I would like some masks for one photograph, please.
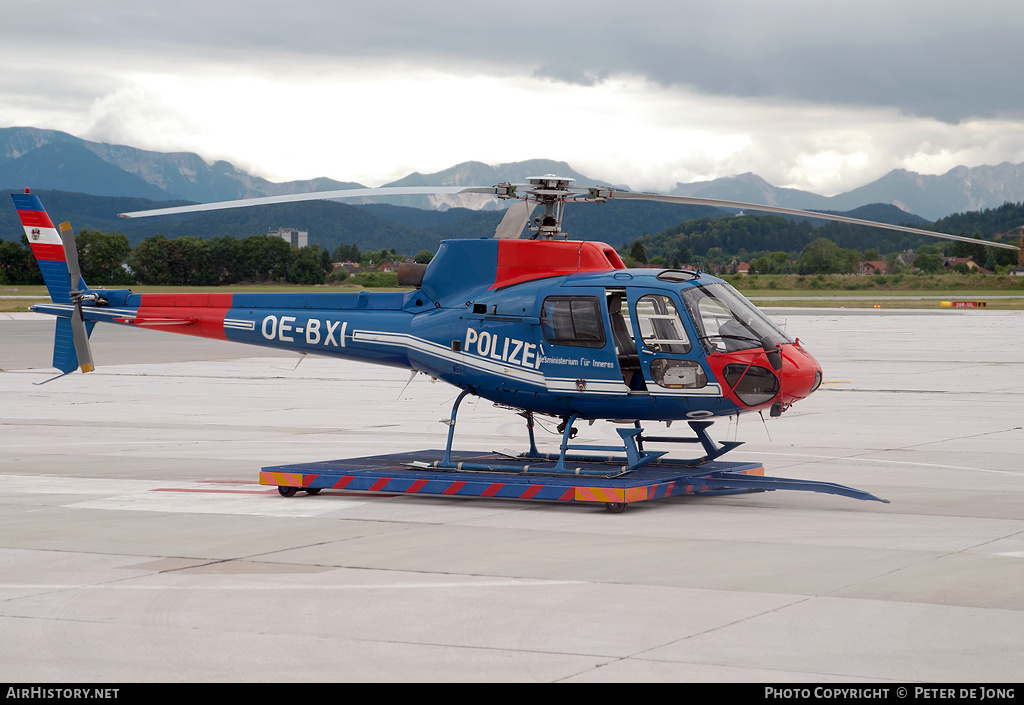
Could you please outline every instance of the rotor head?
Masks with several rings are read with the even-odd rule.
[[[508,216],[509,227],[503,228],[499,225],[499,232],[509,233],[498,237],[519,237],[523,226],[515,234],[511,234],[515,222],[519,222],[524,207],[528,211],[527,218],[538,205],[543,206],[544,212],[529,223],[530,239],[551,240],[568,238],[561,228],[564,205],[568,200],[575,200],[588,190],[572,187],[576,179],[550,174],[540,176],[527,177],[527,183],[523,184],[502,183],[495,187],[495,195],[501,199],[516,198],[528,204],[518,209],[514,206],[508,210],[517,212]]]

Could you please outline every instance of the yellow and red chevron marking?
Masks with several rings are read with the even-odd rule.
[[[645,486],[626,488],[592,487],[576,486],[574,497],[575,501],[628,503],[647,500],[654,488]]]
[[[300,487],[305,487],[318,476],[312,474],[308,475],[297,473],[274,472],[260,471],[260,484],[266,485]]]

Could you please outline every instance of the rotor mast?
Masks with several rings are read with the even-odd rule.
[[[567,199],[578,195],[571,189],[575,179],[547,174],[545,176],[527,177],[528,185],[514,185],[506,182],[495,187],[495,194],[499,199],[519,198],[544,207],[544,213],[533,219],[528,228],[534,233],[530,239],[551,240],[569,238],[561,229],[564,206]]]

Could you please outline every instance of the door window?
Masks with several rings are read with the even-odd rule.
[[[656,358],[650,363],[651,377],[658,385],[668,388],[704,388],[707,384],[707,376],[698,362],[691,360],[683,360],[668,358]]]
[[[689,352],[692,347],[674,302],[669,296],[656,294],[642,296],[636,303],[636,313],[642,339],[645,346],[653,352],[684,354]]]
[[[605,344],[605,334],[598,299],[594,297],[570,297],[558,296],[545,299],[542,306],[541,324],[544,337],[550,343],[562,345],[597,348],[603,348]]]

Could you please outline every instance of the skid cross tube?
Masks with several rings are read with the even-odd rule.
[[[633,428],[615,429],[621,440],[621,445],[570,444],[580,414],[576,413],[567,418],[562,426],[562,436],[558,454],[542,454],[536,447],[533,412],[527,411],[521,414],[526,420],[530,448],[528,452],[518,455],[518,459],[543,461],[540,465],[515,465],[496,463],[452,462],[452,449],[458,411],[463,399],[473,391],[469,388],[460,393],[453,404],[450,417],[441,422],[449,426],[444,456],[441,460],[416,465],[448,470],[526,474],[570,475],[611,478],[626,474],[653,463],[663,463],[686,467],[698,466],[719,457],[743,442],[727,441],[718,444],[706,433],[713,421],[699,420],[687,421],[695,437],[661,436],[645,436],[638,419]],[[664,443],[700,443],[705,452],[700,458],[685,460],[665,458],[667,451],[648,451],[643,448],[644,441]],[[615,466],[606,469],[571,467],[566,463],[598,463]],[[592,451],[606,451],[602,456]],[[581,455],[568,451],[585,451]]]
[[[446,447],[444,456],[441,462],[447,467],[452,467],[451,452],[458,409],[462,401],[470,392],[470,390],[464,390],[457,398],[453,405],[449,420],[443,422],[449,426]]]
[[[565,423],[559,454],[538,454],[532,442],[531,428],[531,453],[520,455],[523,459],[556,460],[553,470],[560,473],[571,472],[566,467],[565,462],[587,462],[622,463],[621,473],[631,472],[652,463],[663,463],[681,466],[697,466],[720,457],[743,443],[736,441],[725,441],[716,444],[706,430],[713,425],[712,421],[688,421],[689,425],[694,432],[694,437],[664,436],[645,436],[638,420],[634,424],[634,428],[616,429],[622,441],[622,446],[584,445],[570,445],[573,427],[579,415],[574,413]],[[665,458],[667,451],[648,451],[643,448],[644,441],[662,443],[700,443],[706,454],[698,458],[688,459]],[[626,455],[569,454],[570,450],[609,451]]]
[[[534,431],[535,425],[534,415],[532,411],[528,410],[520,414],[526,419],[528,435],[530,446],[528,453],[525,457],[535,457],[539,456],[539,452],[536,446],[535,435]]]
[[[612,470],[601,468],[574,468],[570,469],[565,466],[565,447],[573,425],[568,422],[563,438],[563,447],[557,462],[553,465],[544,464],[539,466],[517,464],[458,462],[452,461],[452,447],[458,410],[462,400],[473,390],[465,390],[457,398],[453,405],[450,418],[441,421],[449,426],[446,446],[443,459],[427,463],[411,463],[415,467],[427,467],[436,469],[471,472],[560,475],[570,475],[596,477],[614,477],[623,473],[621,467]],[[536,458],[540,460],[551,460],[541,455],[537,450],[533,431],[534,421],[532,412],[525,412],[531,449],[529,455],[525,454],[520,458]],[[572,422],[576,419],[578,415],[573,415]]]

